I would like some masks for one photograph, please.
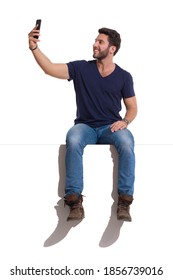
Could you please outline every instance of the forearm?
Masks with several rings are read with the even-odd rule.
[[[135,95],[134,97],[128,98],[124,100],[125,105],[126,109],[126,113],[125,114],[124,119],[126,119],[130,122],[129,123],[133,121],[135,118],[137,114],[137,103]]]
[[[68,68],[66,64],[62,63],[52,63],[48,57],[37,47],[36,49],[32,50],[31,50],[36,61],[41,68],[45,73],[46,74],[56,78],[63,79],[69,79],[69,77]]]
[[[128,120],[130,124],[136,117],[137,113],[137,108],[131,108],[133,109],[128,109],[125,114],[124,119]]]
[[[53,64],[52,63],[48,57],[44,54],[42,52],[39,48],[38,46],[37,48],[32,51],[32,53],[36,61],[43,71],[47,74],[49,74],[50,70],[49,70]]]
[[[39,49],[38,45],[37,45],[40,40],[35,38],[35,36],[36,34],[38,38],[40,36],[39,31],[34,28],[28,35],[29,39],[29,48],[31,51],[36,61],[43,71],[48,75],[61,79],[69,79],[69,76],[67,64],[63,63],[52,63],[48,57]]]

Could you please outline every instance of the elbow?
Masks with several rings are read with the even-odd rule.
[[[43,70],[45,74],[50,76],[51,75],[49,70],[47,69],[43,69]]]

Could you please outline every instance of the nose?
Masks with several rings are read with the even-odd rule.
[[[98,47],[96,46],[98,45],[96,41],[93,45],[93,47]]]

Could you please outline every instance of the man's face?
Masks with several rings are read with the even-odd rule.
[[[110,47],[109,45],[108,36],[104,34],[99,34],[95,40],[95,43],[93,45],[93,57],[100,60],[106,58],[108,56]]]

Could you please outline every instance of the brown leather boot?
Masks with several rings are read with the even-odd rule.
[[[130,215],[130,206],[133,200],[133,196],[127,195],[120,195],[118,198],[117,216],[118,221],[119,220],[122,220],[131,222],[132,220],[131,216]]]
[[[84,217],[84,209],[82,205],[83,199],[82,195],[79,195],[74,193],[74,194],[69,195],[64,198],[65,204],[67,204],[70,208],[70,213],[67,219],[67,221],[72,220],[82,220]]]

